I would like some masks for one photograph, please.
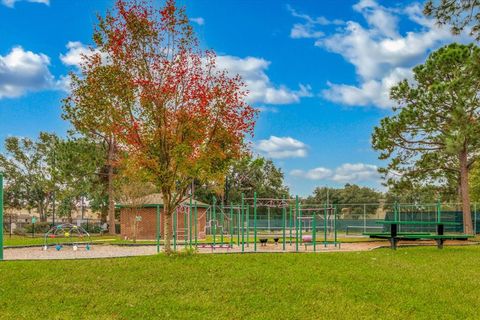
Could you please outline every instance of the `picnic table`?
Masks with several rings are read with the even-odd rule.
[[[383,221],[377,221],[376,223],[390,226],[390,232],[368,232],[362,233],[372,238],[389,239],[390,243],[391,249],[396,250],[398,242],[401,240],[435,240],[439,249],[443,249],[443,245],[446,240],[466,240],[474,236],[471,235],[463,234],[445,234],[445,226],[453,226],[462,225],[462,223],[454,222],[430,221],[400,221],[394,220],[390,221],[387,220]],[[399,225],[436,225],[436,233],[424,232],[399,232]]]

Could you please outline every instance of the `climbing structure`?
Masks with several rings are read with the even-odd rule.
[[[65,246],[71,247],[75,251],[81,248],[87,250],[91,250],[91,239],[89,233],[83,228],[79,226],[70,223],[67,223],[54,226],[45,234],[44,239],[44,245],[43,250],[47,250],[51,247],[55,247],[56,250],[59,251]]]

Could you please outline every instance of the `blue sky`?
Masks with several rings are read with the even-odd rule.
[[[313,1],[253,0],[178,0],[186,7],[202,46],[217,51],[218,64],[230,72],[242,75],[250,91],[249,102],[261,110],[252,144],[254,151],[274,160],[283,171],[291,192],[306,196],[317,186],[340,186],[349,182],[381,189],[381,182],[376,169],[382,164],[370,146],[370,138],[373,127],[384,117],[390,114],[392,103],[388,98],[388,89],[403,78],[412,79],[411,68],[425,60],[429,52],[447,43],[460,40],[449,34],[448,30],[438,28],[421,14],[421,3],[412,1],[332,0]],[[35,138],[41,130],[65,135],[70,125],[61,119],[61,100],[68,92],[67,73],[76,70],[81,52],[92,43],[91,36],[97,13],[102,14],[113,5],[113,0],[0,0],[0,141],[11,135]],[[464,35],[461,41],[469,41]]]

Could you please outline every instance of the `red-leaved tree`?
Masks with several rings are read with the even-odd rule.
[[[164,203],[165,251],[169,254],[172,235],[171,219],[174,210],[186,197],[193,179],[221,181],[230,162],[240,157],[245,150],[245,136],[253,134],[256,111],[245,102],[246,93],[245,86],[239,76],[231,77],[224,71],[218,70],[215,64],[216,56],[212,51],[202,51],[198,46],[184,9],[177,7],[174,0],[167,0],[163,7],[158,8],[149,0],[117,0],[115,9],[100,18],[93,38],[100,53],[84,58],[84,75],[103,69],[112,88],[122,83],[122,88],[109,90],[119,97],[114,104],[108,104],[109,112],[113,112],[111,131],[117,138],[120,146],[129,157],[135,157],[140,166],[149,171],[162,194]]]

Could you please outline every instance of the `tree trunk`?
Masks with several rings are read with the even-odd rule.
[[[163,204],[164,226],[164,251],[167,255],[172,253],[171,245],[172,233],[172,227],[171,223],[172,219],[172,211],[170,205],[170,199],[167,193],[163,192],[162,191]]]
[[[473,234],[473,225],[472,220],[470,199],[469,195],[468,174],[468,164],[467,153],[465,149],[459,153],[460,173],[460,187],[462,206],[463,215],[464,233],[469,234]]]
[[[115,225],[115,216],[114,193],[113,181],[114,175],[113,167],[114,147],[114,142],[115,141],[111,140],[108,147],[109,148],[108,153],[108,157],[107,161],[108,167],[108,186],[107,190],[108,198],[108,212],[109,230],[109,234],[114,235],[116,234]]]
[[[164,242],[164,251],[167,255],[172,253],[171,245],[172,233],[172,224],[171,226],[172,215],[167,213],[166,214],[164,210],[164,231],[165,235]]]
[[[44,212],[45,211],[44,208],[43,203],[40,203],[38,207],[38,210],[39,218],[41,222],[45,222],[46,220],[46,216]]]

